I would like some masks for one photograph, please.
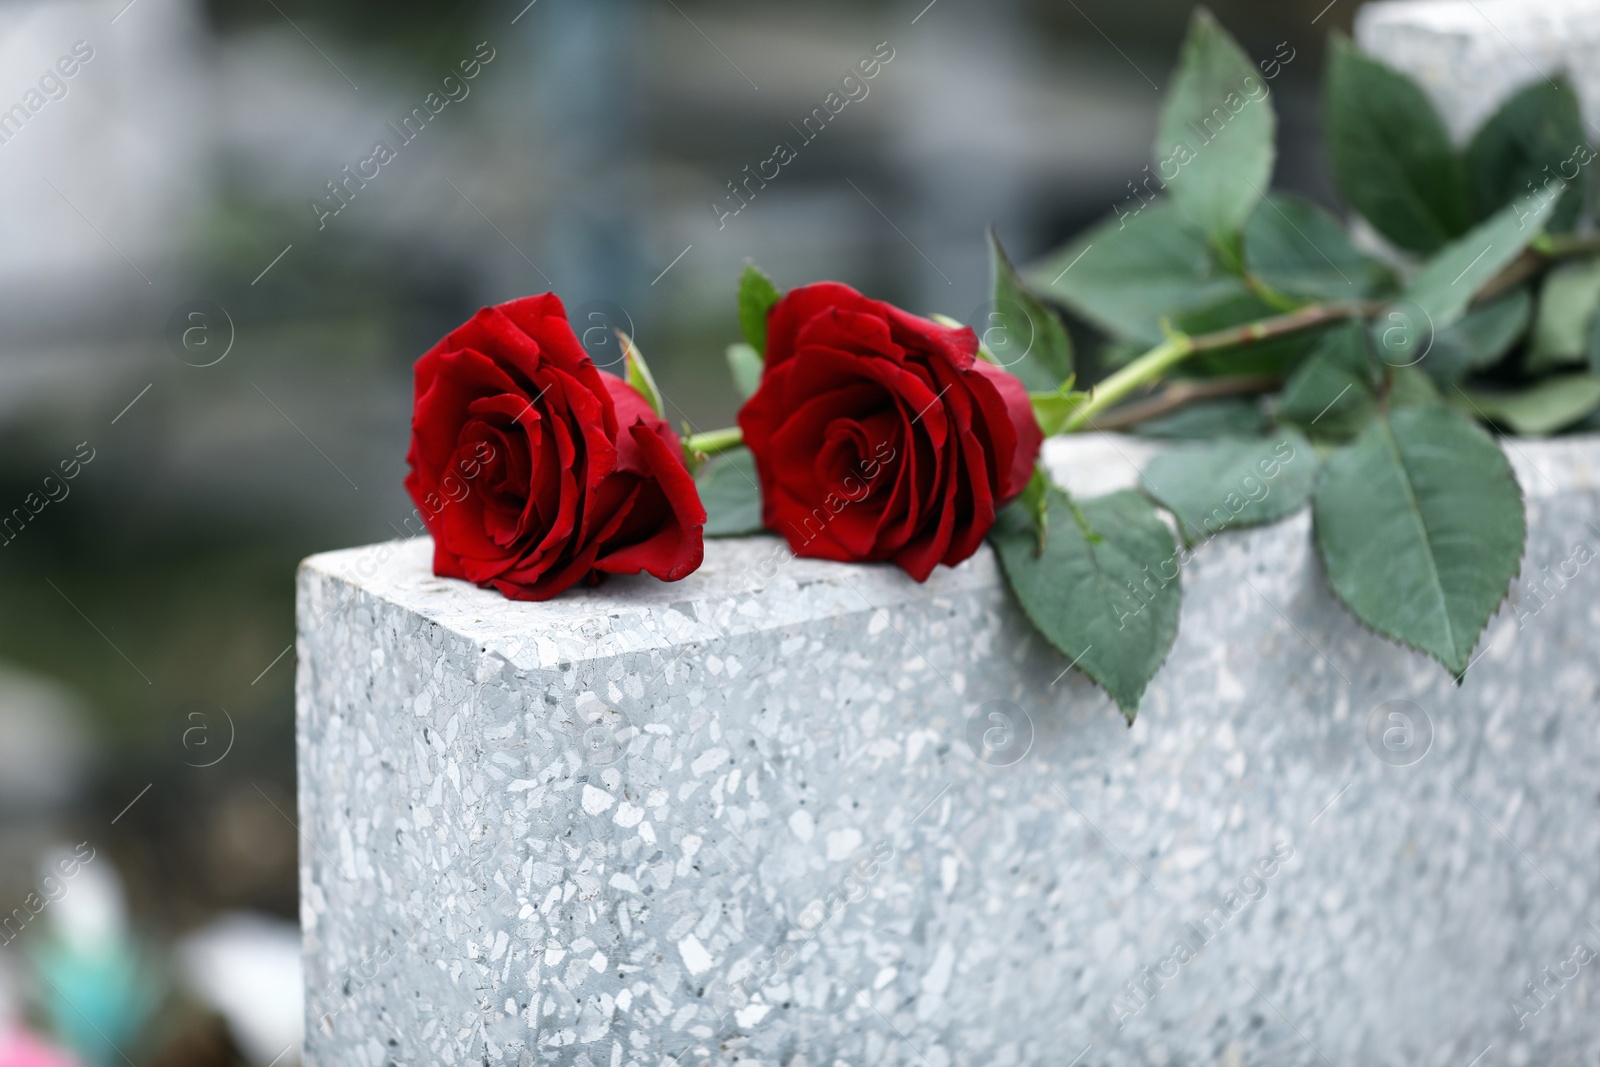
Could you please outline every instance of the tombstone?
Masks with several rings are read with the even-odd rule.
[[[1456,142],[1463,143],[1510,95],[1532,83],[1567,74],[1577,92],[1585,118],[1591,126],[1600,116],[1600,69],[1593,61],[1600,48],[1600,6],[1587,0],[1400,0],[1365,5],[1357,12],[1354,33],[1359,48],[1416,79],[1427,92]]]

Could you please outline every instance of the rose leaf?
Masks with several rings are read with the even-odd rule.
[[[1428,255],[1466,230],[1471,222],[1465,171],[1440,118],[1421,88],[1412,79],[1376,60],[1359,54],[1348,40],[1335,37],[1329,63],[1326,94],[1329,151],[1337,184],[1345,200],[1385,237],[1401,248]]]
[[[1361,621],[1379,633],[1434,657],[1461,680],[1483,629],[1506,594],[1522,556],[1525,528],[1522,494],[1507,460],[1491,438],[1461,415],[1438,404],[1395,410],[1372,421],[1355,441],[1334,453],[1321,468],[1313,498],[1314,536],[1333,592]]]
[[[1552,79],[1536,81],[1509,98],[1474,134],[1464,154],[1473,208],[1478,218],[1486,218],[1532,187],[1537,187],[1558,174],[1569,183],[1548,227],[1555,232],[1571,231],[1583,205],[1586,180],[1575,181],[1580,166],[1594,158],[1587,142],[1579,101],[1565,73],[1556,73]]]
[[[1432,347],[1419,365],[1438,385],[1447,386],[1460,380],[1472,372],[1482,370],[1499,361],[1526,332],[1531,315],[1532,301],[1524,287],[1470,311],[1452,326],[1435,334]]]
[[[1600,257],[1559,264],[1546,275],[1540,292],[1531,345],[1525,361],[1525,369],[1532,373],[1546,372],[1560,365],[1586,362],[1589,353],[1588,329],[1600,304]]]
[[[625,379],[645,400],[658,417],[665,418],[661,396],[646,362],[642,354],[630,337],[620,330],[616,330],[617,334],[625,355]]]
[[[1366,330],[1359,322],[1351,322],[1323,334],[1310,356],[1290,375],[1281,394],[1277,416],[1280,421],[1293,424],[1317,440],[1345,441],[1357,435],[1376,414],[1379,368],[1371,351]]]
[[[696,484],[708,517],[703,531],[705,537],[729,537],[744,536],[763,532],[761,496],[752,454],[747,448],[739,447],[714,457],[708,461],[696,478]]]
[[[1398,300],[1378,320],[1373,329],[1385,362],[1393,366],[1409,365],[1425,357],[1434,337],[1462,319],[1477,291],[1520,256],[1531,241],[1541,233],[1543,224],[1557,204],[1557,198],[1541,192],[1522,197],[1461,237],[1446,245],[1417,273]]]
[[[1541,436],[1551,434],[1573,425],[1600,408],[1600,376],[1587,373],[1574,373],[1548,377],[1524,388],[1513,390],[1461,390],[1458,395],[1465,401],[1456,405],[1464,414],[1473,415],[1507,428],[1520,435]]]
[[[764,362],[761,355],[750,344],[737,343],[727,347],[726,358],[736,387],[742,399],[747,399],[754,394],[760,383],[764,368]]]
[[[1309,500],[1318,462],[1309,442],[1298,432],[1289,428],[1271,437],[1219,439],[1204,444],[1172,447],[1154,457],[1141,475],[1144,490],[1179,519],[1184,538],[1190,545],[1227,528],[1276,522],[1300,509]]]
[[[1074,375],[1073,351],[1069,335],[1056,312],[1034,294],[1020,276],[991,228],[989,234],[992,287],[992,305],[987,322],[974,324],[984,348],[996,364],[1005,368],[1032,391],[1054,390]]]
[[[1149,202],[1131,197],[1129,206],[1118,205],[1116,216],[1024,273],[1037,290],[1059,300],[1075,313],[1119,339],[1150,345],[1163,341],[1162,320],[1175,318],[1185,312],[1249,293],[1241,279],[1215,270],[1205,237],[1186,222],[1170,201],[1153,198]]]
[[[767,318],[772,307],[781,299],[782,295],[771,280],[752,263],[746,263],[741,276],[738,289],[738,312],[742,335],[754,351],[764,357],[767,335]]]
[[[1170,89],[1163,104],[1154,151],[1154,166],[1183,215],[1218,244],[1227,245],[1242,229],[1270,182],[1274,162],[1276,119],[1266,86],[1250,58],[1204,7],[1195,10]]]
[[[1307,298],[1332,301],[1356,301],[1393,292],[1393,274],[1382,264],[1356,250],[1343,223],[1322,208],[1300,197],[1279,193],[1269,194],[1251,216],[1244,233],[1245,262],[1251,274],[1276,291]]]
[[[1180,603],[1180,579],[1173,537],[1146,499],[1128,490],[1078,502],[1056,488],[1048,492],[1048,534],[1041,553],[1034,528],[1018,504],[1006,509],[991,536],[1010,588],[1027,616],[1048,641],[1107,691],[1131,725],[1148,683],[1166,657],[1177,632]]]

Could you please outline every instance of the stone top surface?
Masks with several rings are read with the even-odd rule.
[[[993,557],[986,551],[955,568],[940,568],[921,586],[889,564],[850,565],[792,557],[780,541],[772,536],[707,541],[702,568],[678,582],[662,582],[646,575],[609,577],[598,587],[577,587],[545,602],[514,601],[464,581],[435,577],[431,569],[432,540],[423,538],[325,553],[306,559],[302,568],[327,574],[475,642],[521,669],[549,669],[574,659],[600,658],[735,634],[786,627],[992,584],[997,578]]]
[[[302,567],[343,580],[351,587],[410,611],[470,640],[523,669],[551,669],[564,662],[662,648],[733,634],[777,629],[992,585],[1000,579],[994,557],[986,547],[957,568],[940,568],[921,586],[890,564],[848,564],[794,558],[775,537],[708,540],[703,567],[680,582],[664,583],[645,575],[610,578],[598,587],[576,587],[554,600],[536,603],[514,601],[463,581],[436,577],[431,570],[431,540],[418,538],[323,553],[307,559]],[[1139,469],[1162,447],[1179,447],[1126,436],[1089,434],[1046,442],[1044,461],[1059,484],[1082,496],[1134,487]],[[1600,450],[1594,438],[1505,442],[1506,451],[1529,500],[1600,487]]]

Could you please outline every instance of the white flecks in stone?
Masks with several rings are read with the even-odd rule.
[[[941,856],[940,867],[940,881],[943,892],[948,896],[954,891],[959,877],[959,859],[953,855]]]
[[[691,974],[699,975],[711,969],[714,963],[713,959],[698,939],[691,933],[678,941],[678,950],[685,966]]]
[[[829,862],[837,862],[849,858],[863,843],[863,834],[853,826],[829,832],[826,837],[826,857]]]
[[[590,815],[599,815],[610,809],[615,802],[615,798],[608,793],[585,783],[582,789],[582,806],[584,811]]]
[[[761,1022],[771,1010],[771,1005],[757,1002],[735,1011],[735,1019],[739,1026],[747,1029],[755,1026]]]
[[[613,818],[616,824],[625,828],[637,826],[643,819],[645,812],[643,808],[635,806],[624,800],[619,806]]]
[[[697,777],[705,775],[722,766],[727,762],[729,754],[727,748],[717,747],[705,751],[694,759],[690,768],[692,773]]]
[[[1242,700],[1246,697],[1246,690],[1238,678],[1224,666],[1219,666],[1216,675],[1216,690],[1218,698],[1230,703]]]
[[[810,812],[803,809],[795,810],[789,817],[788,822],[790,830],[803,842],[809,842],[813,837],[815,830],[815,822]]]
[[[943,941],[936,949],[932,963],[921,979],[920,988],[923,995],[917,1002],[917,1012],[919,1020],[929,1022],[940,1013],[952,980],[955,961],[955,949],[948,941]]]

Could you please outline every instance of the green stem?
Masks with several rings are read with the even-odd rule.
[[[1096,417],[1197,353],[1229,348],[1282,336],[1343,319],[1367,315],[1373,309],[1365,304],[1311,304],[1289,313],[1202,335],[1176,333],[1091,388],[1088,398],[1065,419],[1060,432],[1070,433],[1092,428]]]
[[[1244,284],[1273,310],[1280,312],[1291,312],[1305,306],[1305,302],[1278,291],[1267,284],[1256,275],[1247,271],[1243,276]]]
[[[690,453],[710,456],[725,452],[742,445],[743,441],[742,429],[736,427],[731,427],[683,437],[684,448]]]
[[[1094,386],[1084,402],[1064,420],[1060,433],[1078,432],[1091,425],[1094,418],[1180,363],[1195,351],[1194,338],[1183,334],[1175,334]]]
[[[1532,241],[1530,246],[1534,251],[1553,259],[1586,255],[1600,252],[1600,237],[1589,235],[1544,234]]]

